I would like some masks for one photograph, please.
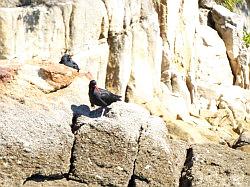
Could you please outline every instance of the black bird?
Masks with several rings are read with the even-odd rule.
[[[119,101],[121,101],[121,96],[114,94],[107,90],[103,89],[97,87],[97,84],[95,80],[91,80],[89,84],[89,98],[91,105],[91,107],[94,107],[95,105],[103,107],[105,107],[109,105],[114,102]],[[103,116],[104,110],[106,109],[104,109],[101,116]]]
[[[58,63],[63,64],[67,66],[75,69],[79,72],[80,69],[78,65],[72,60],[71,55],[65,54],[61,57],[61,58],[60,62]]]

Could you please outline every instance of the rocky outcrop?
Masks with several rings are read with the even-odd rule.
[[[93,185],[97,184],[105,186],[109,185],[122,186],[127,186],[133,172],[133,166],[136,156],[138,148],[138,141],[140,134],[141,123],[143,123],[143,117],[148,119],[149,114],[143,109],[132,107],[125,108],[121,103],[116,103],[116,107],[119,107],[119,109],[112,105],[115,109],[115,111],[111,109],[108,114],[111,118],[105,118],[89,119],[84,116],[77,119],[77,125],[81,128],[77,131],[73,153],[73,163],[70,178],[86,183],[89,185]],[[129,114],[130,118],[128,119],[125,117]],[[140,114],[140,117],[135,116],[135,114]],[[138,123],[135,123],[136,119]]]
[[[184,142],[174,141],[170,140],[167,134],[167,129],[161,118],[150,116],[147,111],[135,105],[118,102],[110,106],[111,109],[106,113],[106,117],[98,118],[93,117],[100,116],[101,110],[92,111],[86,110],[82,114],[78,113],[78,117],[76,121],[76,139],[73,151],[73,166],[71,167],[70,178],[82,182],[86,185],[105,185],[128,186],[185,186],[189,184],[196,186],[201,184],[205,186],[209,185],[222,184],[227,180],[226,184],[244,186],[250,182],[250,176],[248,171],[250,156],[239,151],[212,144],[192,145],[189,147]],[[216,180],[212,180],[213,176],[217,176]],[[210,173],[204,177],[204,173]],[[130,116],[129,120],[126,116]]]
[[[110,109],[104,118],[88,118],[93,114],[87,113],[77,118],[76,126],[81,129],[76,131],[76,136],[73,153],[73,164],[70,173],[70,178],[83,182],[90,186],[98,184],[104,186],[110,185],[121,186],[136,185],[142,183],[150,186],[169,185],[177,187],[182,167],[185,160],[185,156],[186,148],[184,144],[171,144],[167,136],[167,129],[163,120],[157,117],[150,116],[146,110],[136,105],[118,102],[111,105]],[[178,151],[173,151],[178,148]]]
[[[8,82],[12,82],[11,81],[16,75],[16,74],[18,67],[12,67],[14,66],[10,67],[6,66],[1,66],[0,69],[0,80],[2,84],[4,84]]]
[[[227,186],[249,186],[250,182],[249,168],[250,168],[249,160],[250,158],[249,154],[244,153],[217,145],[194,145],[188,150],[187,159],[185,163],[185,167],[182,173],[182,177],[180,180],[180,186]]]
[[[206,9],[212,9],[215,4],[216,6],[216,4],[215,0],[199,0],[199,6]]]
[[[16,166],[15,176],[11,176],[11,170],[0,172],[4,180],[10,176],[13,183],[19,184],[26,180],[25,185],[92,185],[112,184],[117,185],[160,186],[164,185],[177,186],[185,160],[187,145],[179,140],[185,141],[189,144],[199,143],[207,147],[207,143],[216,143],[242,150],[247,150],[249,145],[239,146],[244,138],[243,133],[250,130],[250,93],[247,89],[249,84],[249,57],[242,45],[241,39],[243,26],[242,19],[235,20],[238,16],[208,0],[192,1],[128,0],[124,1],[88,0],[50,0],[14,1],[2,0],[0,11],[0,94],[1,116],[7,116],[0,119],[3,131],[3,141],[11,142],[7,153],[15,158],[15,149],[19,153],[21,162],[28,165],[28,169],[20,170],[24,165],[14,163],[19,159],[9,159],[3,151],[3,168],[8,162]],[[96,118],[100,113],[101,108],[90,112],[88,96],[88,84],[90,79],[96,79],[100,87],[105,87],[123,96],[126,101],[138,103],[150,110],[136,109],[138,106],[121,103],[112,105],[105,118]],[[69,53],[81,69],[79,73],[75,70],[58,63],[63,53]],[[32,153],[25,153],[25,143],[36,137],[37,141],[31,143]],[[35,162],[30,154],[42,159]],[[160,117],[164,120],[151,116],[149,112]],[[114,143],[120,146],[110,149],[110,144],[114,147]],[[91,151],[85,152],[83,145]],[[231,149],[228,149],[229,154],[233,154]],[[42,153],[34,150],[40,148]],[[39,142],[46,145],[42,148]],[[52,168],[47,167],[52,162]],[[72,123],[76,124],[70,129]]]
[[[244,51],[239,48],[242,26],[236,27],[233,20],[231,25],[230,20],[238,16],[228,11],[220,11],[220,6],[215,6],[214,1],[199,1],[199,5],[205,9],[201,9],[205,12],[199,23],[199,12],[198,1],[149,1],[140,1],[136,2],[128,1],[121,2],[113,1],[80,1],[62,0],[60,1],[12,1],[2,1],[1,7],[0,20],[2,26],[0,30],[1,36],[0,44],[1,58],[11,64],[16,63],[20,66],[20,74],[24,80],[34,85],[46,93],[53,92],[69,86],[76,77],[88,74],[88,79],[97,79],[99,86],[108,88],[113,91],[122,95],[127,101],[139,103],[147,107],[151,112],[169,119],[180,119],[189,123],[190,114],[198,116],[208,109],[216,112],[219,101],[217,97],[210,99],[197,91],[208,90],[202,86],[213,88],[218,84],[223,86],[235,84],[248,88],[248,57]],[[77,62],[81,68],[80,75],[73,71],[67,72],[67,76],[60,77],[63,70],[53,63],[58,63],[62,54],[66,49],[73,54],[73,60]],[[44,60],[51,62],[49,70],[44,65]],[[227,60],[227,54],[235,53],[234,57]],[[228,26],[228,31],[222,32],[224,26]],[[87,85],[89,80],[84,78],[83,84]],[[249,113],[246,106],[243,113]],[[97,7],[99,13],[93,13]],[[52,67],[57,68],[51,72]],[[215,33],[217,28],[219,35]],[[226,15],[231,15],[230,19]],[[234,37],[235,33],[239,37]]]
[[[29,178],[31,178],[36,175],[48,176],[60,176],[68,172],[70,163],[71,150],[74,138],[69,127],[66,123],[61,123],[56,116],[48,112],[38,109],[35,110],[29,107],[25,106],[22,100],[16,101],[1,97],[0,110],[1,115],[0,124],[0,131],[1,135],[0,142],[1,142],[0,147],[1,152],[0,155],[0,182],[1,186],[19,186],[25,182]],[[22,115],[22,118],[17,117]]]
[[[218,32],[224,41],[227,49],[227,54],[229,58],[232,70],[233,73],[235,78],[234,83],[234,84],[239,85],[244,88],[248,88],[249,86],[249,62],[250,64],[249,58],[249,54],[247,53],[247,49],[244,48],[244,45],[242,40],[243,36],[243,26],[244,22],[240,16],[236,14],[231,12],[222,6],[218,5],[217,6],[213,6],[212,15],[215,23],[215,27]]]
[[[62,53],[67,50],[74,55],[73,58],[84,71],[85,73],[90,71],[93,76],[100,81],[99,85],[105,85],[106,69],[108,61],[109,47],[107,41],[108,29],[108,21],[107,14],[104,3],[101,1],[77,1],[74,3],[70,0],[54,1],[16,1],[9,4],[9,1],[2,1],[2,5],[0,13],[0,26],[0,33],[1,37],[0,44],[0,59],[6,59],[19,62],[26,62],[34,59],[50,61],[58,63],[60,60]],[[93,13],[96,8],[98,9],[98,13]],[[7,9],[4,5],[12,7]],[[19,5],[23,2],[25,6]],[[90,17],[85,17],[84,15],[88,15]],[[86,20],[93,20],[90,22]]]
[[[201,26],[197,26],[197,43],[198,47],[197,51],[198,55],[198,62],[199,62],[195,69],[196,80],[207,82],[211,84],[215,84],[232,85],[233,83],[233,77],[232,73],[226,53],[225,43],[221,39],[216,31],[210,27],[206,25],[199,25]],[[220,73],[223,71],[223,74]],[[206,51],[205,53],[203,52]]]
[[[35,106],[28,100],[17,100],[16,96],[13,92],[12,98],[5,96],[1,96],[1,116],[2,134],[1,155],[1,186],[8,186],[10,185],[19,186],[24,182],[24,186],[35,186],[39,185],[46,186],[104,186],[108,185],[125,186],[178,186],[185,181],[185,169],[189,159],[188,145],[184,142],[171,140],[166,125],[161,118],[150,115],[148,111],[138,105],[121,102],[114,103],[107,108],[104,117],[100,117],[102,109],[90,110],[88,106],[77,103],[74,97],[70,98],[60,95],[61,90],[47,94],[52,100],[47,100],[46,104],[37,102]],[[227,149],[227,155],[230,159],[234,155],[243,159],[236,159],[239,165],[243,162],[249,163],[249,157],[242,155],[241,151]],[[63,97],[76,105],[69,105],[73,113],[73,119],[70,119],[70,113],[67,108],[69,103],[65,101],[61,104],[60,109],[53,102],[53,94],[57,94],[57,100],[62,102]],[[214,159],[219,162],[223,162],[223,156],[214,158],[222,149],[220,146],[212,155],[204,154],[204,159]],[[249,180],[247,174],[243,174],[246,169],[238,167],[238,177],[242,177],[247,183]],[[64,89],[64,93],[68,93],[73,83]],[[230,175],[223,175],[223,180],[231,180]],[[39,91],[43,94],[38,98],[42,102],[45,92]],[[209,145],[203,144],[202,148],[210,149]],[[53,111],[44,109],[53,107]],[[205,186],[211,183],[204,181]],[[22,121],[18,116],[23,115]],[[59,112],[60,111],[60,115],[54,115]],[[15,86],[14,81],[11,86]],[[36,111],[31,108],[36,107]]]
[[[1,164],[0,181],[1,186],[20,186],[27,181],[37,178],[44,178],[53,179],[62,178],[68,173],[70,165],[71,151],[73,145],[74,137],[70,127],[72,120],[72,112],[71,107],[72,103],[78,104],[82,98],[80,94],[73,90],[78,86],[77,80],[73,75],[77,72],[62,65],[54,66],[49,63],[41,65],[35,64],[27,64],[23,65],[17,64],[1,64],[1,69],[3,73],[4,80],[0,85],[0,104],[1,108],[0,111],[1,117],[0,122],[1,130],[0,160]],[[41,76],[40,71],[42,66],[45,73]]]

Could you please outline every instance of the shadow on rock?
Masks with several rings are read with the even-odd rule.
[[[71,105],[71,109],[73,112],[72,124],[71,129],[72,127],[72,132],[74,132],[80,128],[81,127],[77,125],[77,118],[81,117],[79,116],[84,116],[90,118],[96,118],[101,117],[101,116],[103,109],[105,109],[104,114],[105,115],[111,109],[107,107],[100,107],[91,111],[89,107],[89,106],[82,104],[84,105],[77,106],[75,105]]]

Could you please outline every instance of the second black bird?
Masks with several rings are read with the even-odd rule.
[[[64,54],[61,58],[60,62],[58,63],[63,64],[67,66],[75,69],[79,72],[80,69],[78,65],[73,61],[70,55],[66,54]]]

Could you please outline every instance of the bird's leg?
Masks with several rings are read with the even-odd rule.
[[[105,110],[105,108],[102,109],[102,110],[101,118],[104,114]]]

